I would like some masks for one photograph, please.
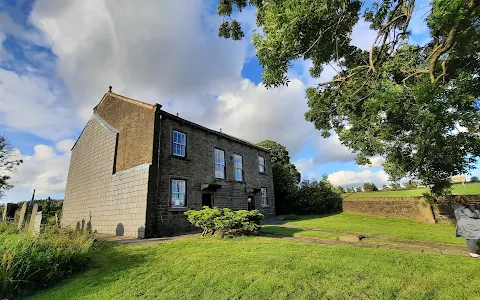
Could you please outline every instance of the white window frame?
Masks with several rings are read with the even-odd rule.
[[[243,159],[242,155],[235,154],[233,155],[234,161],[234,170],[235,180],[241,182],[239,181],[243,181]],[[239,174],[239,178],[237,178],[237,174]]]
[[[258,156],[259,168],[259,172],[261,173],[265,173],[265,158],[261,156]]]
[[[181,208],[186,207],[186,189],[187,184],[186,180],[182,179],[171,179],[171,193],[170,206],[174,208]],[[182,200],[184,204],[177,204]],[[177,197],[173,196],[177,194]],[[183,195],[183,200],[182,197],[179,197]]]
[[[181,157],[185,157],[186,155],[186,134],[177,130],[173,130],[172,137],[172,153],[173,155]],[[176,133],[180,135],[183,135],[183,143],[175,142],[175,135]],[[183,148],[183,154],[179,154],[175,153],[175,145],[177,145],[182,148]]]
[[[265,187],[261,187],[261,199],[262,207],[268,207],[268,203],[267,188]]]
[[[215,178],[221,179],[225,179],[225,151],[221,149],[215,148],[214,149],[214,172]],[[216,172],[221,172],[220,171],[220,166],[221,168],[222,175]],[[218,161],[217,159],[218,157]]]

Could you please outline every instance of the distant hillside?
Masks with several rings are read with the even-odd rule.
[[[423,193],[428,192],[428,188],[423,188],[421,189],[412,189],[408,190],[404,189],[392,191],[381,191],[383,190],[372,192],[363,192],[351,193],[343,194],[343,197],[351,199],[354,198],[362,198],[385,197],[405,197],[422,196]],[[480,194],[480,182],[476,182],[474,183],[466,183],[465,185],[459,184],[454,184],[452,187],[452,193],[455,195],[473,195]]]

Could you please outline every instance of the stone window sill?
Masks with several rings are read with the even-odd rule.
[[[260,175],[267,175],[266,172],[259,172]]]
[[[187,161],[191,161],[189,158],[175,155],[174,156],[172,153],[171,158]]]
[[[169,211],[174,212],[184,212],[188,210],[190,210],[186,207],[171,207],[170,206]]]
[[[269,208],[271,206],[267,205],[263,205],[260,207],[265,208]]]

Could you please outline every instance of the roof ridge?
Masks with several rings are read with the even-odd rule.
[[[150,108],[154,108],[156,104],[152,104],[135,99],[128,97],[112,92],[110,92],[110,91],[105,94],[107,95],[109,94],[115,97],[125,101],[144,106],[148,106]]]

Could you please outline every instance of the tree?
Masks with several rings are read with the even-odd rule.
[[[338,186],[337,189],[337,191],[338,189],[340,193],[346,193],[346,191],[342,186]]]
[[[10,145],[7,140],[3,135],[0,135],[0,198],[3,198],[4,192],[8,190],[13,187],[9,182],[11,175],[24,160],[20,159],[15,151]]]
[[[399,183],[394,183],[391,185],[392,189],[393,190],[397,190],[401,189],[401,187]]]
[[[366,191],[378,191],[378,189],[374,183],[364,183],[363,190]]]
[[[282,145],[273,141],[266,140],[256,144],[259,146],[271,149],[271,155],[272,169],[274,184],[275,201],[277,214],[283,214],[290,213],[293,209],[293,204],[295,200],[299,182],[301,177],[295,166],[290,161],[288,150]]]
[[[405,184],[405,188],[410,189],[416,189],[418,185],[418,183],[412,179],[411,179],[406,183]]]
[[[356,190],[356,192],[362,192],[362,188],[361,187],[357,187]]]
[[[321,214],[337,212],[342,210],[342,198],[335,187],[329,182],[325,176],[319,181],[310,181],[306,180],[301,182],[294,208],[294,211],[299,214]]]
[[[357,164],[370,164],[368,157],[380,155],[385,158],[384,168],[394,182],[406,177],[418,178],[430,185],[434,194],[446,193],[450,185],[449,176],[466,173],[474,166],[480,153],[480,82],[478,78],[480,71],[480,29],[479,14],[480,0],[431,0],[429,9],[412,0],[381,0],[374,2],[355,0],[332,0],[327,3],[321,0],[286,0],[282,1],[256,0],[219,0],[218,15],[231,18],[234,6],[240,11],[248,4],[256,7],[257,24],[262,30],[253,35],[252,42],[256,49],[256,54],[263,69],[263,82],[268,88],[288,84],[287,71],[292,61],[299,59],[311,59],[313,66],[310,70],[312,77],[319,77],[326,65],[333,66],[337,73],[331,80],[307,89],[309,111],[304,115],[326,138],[334,131],[342,142],[357,154]],[[378,33],[369,50],[365,51],[350,44],[352,28],[362,17]],[[409,27],[414,11],[420,11],[425,17],[431,38],[424,46],[411,42]],[[240,23],[235,20],[222,22],[218,36],[238,40],[244,36]]]
[[[296,168],[294,164],[290,163],[289,153],[285,146],[273,141],[269,140],[265,140],[257,144],[257,145],[271,150],[271,160],[272,164],[278,163],[282,165],[289,170],[291,176],[295,179],[297,184],[301,181],[301,175]]]
[[[479,182],[480,181],[478,177],[477,176],[473,176],[470,178],[470,182]]]
[[[296,194],[298,189],[296,181],[292,177],[289,170],[284,166],[278,163],[272,165],[273,180],[274,182],[275,203],[276,213],[279,214],[284,214],[291,213],[293,209],[293,204],[295,200]]]

